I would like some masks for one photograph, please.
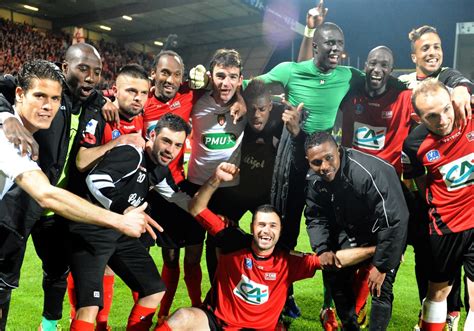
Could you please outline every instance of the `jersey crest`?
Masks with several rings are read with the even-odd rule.
[[[382,150],[385,144],[386,134],[387,129],[384,127],[377,127],[362,123],[358,122],[354,122],[354,129],[353,146],[356,146],[360,148],[374,150]]]
[[[471,153],[468,155],[460,158],[441,167],[440,168],[440,172],[447,187],[448,191],[452,191],[466,187],[474,184],[474,153]]]
[[[263,304],[267,302],[269,297],[269,289],[267,285],[259,284],[251,280],[246,276],[242,274],[241,280],[234,289],[233,292],[237,297],[250,304],[254,305],[258,305]]]

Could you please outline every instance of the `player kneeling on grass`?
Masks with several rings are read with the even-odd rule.
[[[180,308],[156,330],[201,330],[205,329],[218,330],[228,328],[275,329],[280,313],[285,303],[288,287],[296,280],[313,277],[316,270],[321,268],[317,255],[284,251],[275,247],[281,234],[281,220],[275,208],[269,204],[257,207],[252,218],[250,235],[235,227],[229,227],[216,215],[207,208],[209,200],[221,182],[232,180],[239,170],[235,165],[221,162],[214,174],[200,189],[190,204],[190,212],[202,226],[215,237],[218,245],[223,251],[218,262],[216,276],[203,308]],[[353,265],[366,259],[373,255],[374,247],[340,250],[336,254],[342,266]]]

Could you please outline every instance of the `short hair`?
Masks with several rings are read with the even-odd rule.
[[[444,90],[450,95],[449,91],[445,85],[435,78],[429,78],[420,82],[413,90],[411,98],[411,101],[416,114],[420,116],[420,112],[416,105],[416,100],[420,95],[424,95],[433,94],[439,90]]]
[[[329,142],[333,144],[337,147],[338,147],[338,145],[334,137],[329,133],[325,131],[318,131],[311,134],[306,138],[304,147],[306,152],[307,151],[316,146],[318,146],[326,142]]]
[[[251,222],[253,223],[254,220],[257,214],[257,213],[261,212],[262,213],[276,213],[279,218],[281,224],[281,217],[280,213],[277,209],[277,208],[270,204],[264,204],[259,206],[254,209],[252,218]]]
[[[259,79],[252,79],[249,83],[246,88],[242,93],[243,98],[247,102],[254,100],[260,97],[265,97],[270,99],[271,95],[269,87],[265,84],[263,80]]]
[[[167,128],[175,132],[179,132],[184,131],[187,137],[189,135],[191,130],[189,126],[184,119],[183,119],[179,116],[171,113],[167,113],[158,120],[154,129],[156,134],[158,135],[161,131],[163,128]]]
[[[238,67],[241,75],[243,70],[241,58],[239,52],[234,49],[218,49],[214,54],[210,62],[209,68],[212,75],[215,66],[218,65],[225,67]]]
[[[418,28],[413,29],[409,32],[408,37],[411,43],[411,52],[413,53],[415,50],[415,45],[414,47],[415,42],[421,38],[424,34],[429,33],[434,33],[439,36],[438,32],[437,32],[436,28],[435,28],[431,26],[425,25]]]
[[[326,22],[320,25],[315,28],[313,40],[321,32],[319,31],[332,30],[337,30],[344,36],[343,30],[336,24],[331,22]]]
[[[156,69],[157,66],[161,57],[166,56],[174,57],[174,58],[178,60],[178,61],[184,69],[184,63],[180,55],[174,51],[170,50],[163,50],[159,52],[154,58],[152,66],[153,66],[153,69]]]
[[[24,63],[20,70],[17,78],[18,82],[18,86],[22,88],[25,92],[31,88],[32,80],[35,79],[47,79],[58,82],[62,87],[65,80],[63,73],[60,68],[53,63],[45,60],[35,60]]]
[[[122,75],[125,75],[134,78],[140,79],[149,80],[148,75],[146,71],[141,65],[134,63],[130,64],[128,64],[124,66],[119,70],[117,74],[117,78]]]

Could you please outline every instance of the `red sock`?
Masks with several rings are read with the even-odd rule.
[[[172,331],[172,330],[169,325],[167,321],[165,321],[160,325],[156,325],[156,328],[155,326],[154,331]]]
[[[198,307],[202,305],[201,296],[201,289],[202,273],[200,264],[188,264],[184,263],[184,279],[188,292],[189,296],[191,300],[192,307]]]
[[[164,316],[168,316],[170,311],[170,310],[179,281],[180,270],[179,266],[176,268],[170,268],[165,265],[163,265],[162,273],[161,276],[166,286],[166,291],[161,301],[160,308],[158,314],[159,317]]]
[[[71,331],[94,331],[94,323],[90,323],[85,321],[73,319],[71,323],[70,330]]]
[[[114,275],[104,275],[103,280],[103,307],[98,313],[96,320],[96,331],[107,331],[107,324],[110,311],[112,303],[114,288]]]
[[[364,305],[367,301],[369,294],[368,279],[371,267],[361,267],[357,272],[354,278],[353,285],[354,292],[356,297],[355,308],[356,314],[358,314]]]
[[[130,314],[126,330],[129,331],[147,331],[151,328],[153,316],[157,308],[149,308],[145,307],[135,304]]]
[[[74,320],[76,313],[76,306],[77,302],[75,292],[75,288],[74,281],[71,273],[70,272],[67,278],[67,285],[68,295],[70,306],[70,316],[71,320]]]
[[[137,303],[139,298],[139,294],[138,292],[132,291],[132,296],[135,304],[136,303]]]
[[[443,331],[444,325],[445,327],[445,322],[440,323],[436,323],[430,322],[422,321],[420,326],[421,330],[426,331]]]

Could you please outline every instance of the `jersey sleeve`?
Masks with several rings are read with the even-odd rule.
[[[351,67],[349,67],[351,72],[350,89],[351,90],[356,90],[363,91],[365,84],[365,73],[358,69]]]
[[[426,136],[427,130],[422,126],[418,126],[409,135],[404,142],[401,160],[402,164],[403,174],[403,179],[411,179],[419,177],[425,174],[426,170],[421,160],[417,157],[419,147]]]
[[[175,204],[183,210],[188,211],[188,207],[191,197],[186,193],[181,190],[176,184],[170,171],[168,167],[165,168],[165,173],[163,174],[152,176],[152,180],[151,184],[154,190],[158,193],[165,199],[169,202]]]
[[[321,269],[319,258],[314,254],[309,254],[293,251],[289,252],[289,268],[292,272],[290,274],[291,282],[307,278],[313,277],[317,269]]]
[[[13,181],[14,181],[17,176],[25,172],[35,170],[41,170],[36,162],[32,161],[28,155],[22,156],[20,150],[7,140],[2,129],[0,129],[0,173],[2,173],[8,178]]]
[[[288,83],[290,78],[293,62],[284,62],[279,64],[272,69],[268,73],[252,78],[255,79],[259,79],[263,81],[267,84],[274,83],[279,83],[285,87]],[[246,88],[250,80],[244,80],[243,84],[243,88]]]
[[[135,173],[141,164],[142,156],[136,148],[130,145],[119,145],[109,151],[97,165],[91,170],[86,179],[86,183],[89,190],[93,197],[105,208],[120,213],[124,212],[119,205],[113,204],[121,199],[117,199],[122,194],[115,184],[121,179],[129,176]]]
[[[465,86],[468,90],[470,94],[472,94],[474,90],[474,84],[460,72],[454,69],[450,68],[444,68],[439,75],[438,80],[440,81],[447,86],[453,88],[460,86]]]

